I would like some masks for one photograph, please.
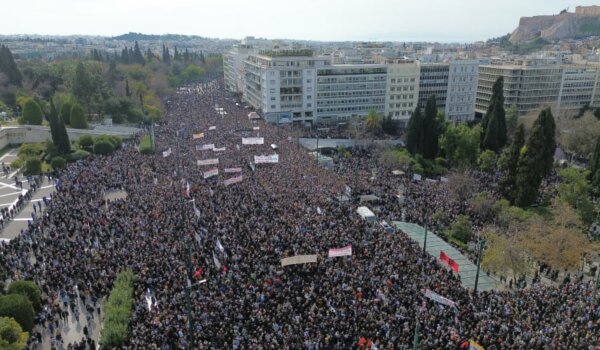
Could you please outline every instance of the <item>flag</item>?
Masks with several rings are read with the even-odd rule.
[[[328,256],[330,258],[344,256],[351,256],[352,254],[352,247],[353,246],[349,245],[344,247],[338,248],[329,249]]]
[[[445,252],[441,251],[440,254],[439,259],[452,269],[455,273],[458,273],[459,269],[459,265],[452,259],[445,254]]]
[[[209,187],[209,193],[211,197],[215,194],[214,193],[213,190]]]
[[[189,181],[188,181],[184,179],[184,181],[183,179],[185,185],[184,188],[183,195],[189,198],[190,196],[190,186]]]
[[[219,239],[217,239],[216,243],[216,247],[222,252],[224,252],[224,248],[221,243]]]
[[[164,158],[165,156],[165,158],[171,155],[172,152],[170,147],[167,151],[163,151],[162,154]]]
[[[201,238],[199,234],[198,233],[194,233],[194,237],[199,244],[201,244]]]
[[[203,270],[201,267],[194,273],[193,277],[196,278],[201,277],[203,272]]]
[[[218,259],[215,255],[213,251],[212,258],[213,256],[213,261],[217,269],[220,269],[221,267],[221,265]]]

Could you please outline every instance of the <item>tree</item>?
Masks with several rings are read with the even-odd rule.
[[[0,317],[11,317],[26,331],[31,331],[34,326],[34,318],[35,314],[31,303],[27,297],[19,294],[7,294],[9,295],[0,296]]]
[[[546,142],[544,128],[537,122],[532,129],[532,133],[527,142],[526,146],[521,150],[517,168],[517,173],[515,181],[515,187],[516,193],[515,198],[515,202],[519,207],[529,206],[534,203],[537,198],[539,187],[544,176],[545,170],[545,158]]]
[[[14,85],[19,87],[22,86],[22,75],[17,66],[14,60],[14,58],[10,50],[7,46],[0,45],[0,73],[6,76],[7,80],[5,85]]]
[[[43,120],[42,112],[40,106],[32,99],[28,99],[24,106],[23,111],[23,119],[26,124],[35,125],[41,125]]]
[[[503,78],[502,76],[497,79],[492,88],[492,95],[488,109],[482,121],[482,149],[489,149],[497,153],[503,148],[507,140],[507,134],[506,117],[504,108],[503,85]]]
[[[449,192],[451,198],[458,202],[461,209],[464,209],[466,203],[468,199],[471,195],[473,190],[473,180],[470,176],[467,171],[460,171],[452,173],[448,177],[448,182],[446,186]]]
[[[575,119],[560,118],[560,129],[564,131],[560,133],[561,145],[567,151],[580,158],[589,158],[594,151],[595,142],[600,136],[600,121],[590,113],[586,113],[583,117]]]
[[[450,125],[443,134],[440,139],[440,145],[450,165],[454,167],[468,167],[473,165],[476,163],[479,152],[479,143],[480,127],[478,126],[471,128],[463,122],[457,125]]]
[[[495,210],[494,206],[495,202],[494,198],[490,196],[489,192],[479,192],[471,199],[469,205],[472,212],[485,221],[491,220],[494,216]]]
[[[565,201],[575,209],[581,217],[584,224],[588,225],[592,224],[595,218],[595,207],[590,196],[591,186],[587,179],[589,172],[577,169],[573,167],[569,167],[560,171],[559,175],[562,180],[558,187],[559,198]]]
[[[113,146],[110,142],[106,141],[98,141],[94,143],[93,150],[94,154],[101,155],[106,155],[110,154],[114,151],[114,147]]]
[[[439,151],[439,126],[437,118],[438,114],[435,95],[431,95],[427,101],[423,122],[424,134],[424,140],[423,157],[426,159],[435,159]]]
[[[84,111],[83,110],[81,106],[77,104],[75,104],[72,108],[70,116],[70,120],[71,126],[72,128],[81,129],[87,129],[88,126]]]
[[[380,133],[381,129],[381,118],[375,109],[370,109],[366,117],[365,122],[365,127],[368,131],[374,135]]]
[[[139,45],[137,41],[134,42],[133,57],[129,59],[133,63],[135,63],[143,65],[145,64],[145,61],[142,53],[139,47]]]
[[[458,215],[457,219],[451,226],[449,231],[452,237],[465,244],[469,242],[472,236],[472,230],[470,222],[468,216],[464,215]]]
[[[85,105],[89,111],[93,92],[92,80],[91,76],[85,67],[82,62],[78,62],[72,82],[72,94],[81,102]]]
[[[534,127],[537,123],[542,127],[544,134],[543,162],[543,176],[549,175],[552,169],[554,162],[554,155],[556,148],[556,143],[555,139],[556,131],[556,125],[550,108],[547,108],[541,112],[539,116],[534,123]]]
[[[520,155],[525,143],[525,132],[523,124],[520,124],[513,138],[513,141],[510,147],[506,149],[498,163],[501,170],[505,171],[505,175],[501,179],[499,183],[499,188],[504,197],[508,199],[513,204],[516,197],[516,182]]]
[[[92,147],[94,143],[92,136],[88,135],[82,135],[77,141],[80,147],[86,150],[90,150]]]
[[[525,251],[515,243],[516,239],[511,236],[490,232],[484,234],[487,241],[482,262],[482,266],[496,275],[508,278],[526,275],[530,270],[530,266],[527,260],[527,255]]]
[[[399,127],[399,123],[398,121],[393,119],[391,115],[390,115],[382,119],[381,127],[383,131],[384,132],[389,135],[395,135],[398,133]]]
[[[41,165],[42,163],[40,158],[38,157],[30,157],[26,160],[25,165],[24,175],[39,175],[41,172]]]
[[[61,120],[62,120],[64,124],[70,124],[70,116],[73,105],[72,103],[67,101],[61,106],[60,114]]]
[[[19,324],[14,318],[8,317],[0,317],[0,349],[7,350],[21,350],[25,348],[27,344],[28,338],[28,332],[23,332],[22,328]]]
[[[169,64],[170,62],[170,55],[168,47],[167,48],[164,44],[163,46],[163,52],[162,59],[164,63]]]
[[[67,132],[63,122],[58,116],[53,100],[51,99],[50,103],[51,105],[51,111],[49,116],[50,132],[51,130],[52,141],[58,149],[60,154],[64,154],[70,152],[70,144]]]
[[[177,48],[177,46],[175,46],[174,49],[174,59],[175,61],[179,61],[181,60],[181,56]]]
[[[486,172],[491,172],[494,170],[496,163],[496,158],[497,160],[496,154],[492,151],[490,150],[486,150],[480,154],[478,162],[480,170]]]
[[[53,157],[50,164],[52,168],[52,169],[56,170],[64,168],[66,164],[66,160],[63,158],[59,156],[55,157]]]
[[[418,154],[422,154],[424,145],[424,121],[420,111],[420,107],[417,107],[412,115],[409,120],[407,128],[407,148],[412,155]]]
[[[589,178],[596,191],[600,190],[600,137],[598,137],[595,142],[595,147],[590,162],[590,171]]]
[[[518,108],[516,104],[512,104],[510,108],[506,111],[507,135],[514,135],[518,126],[519,112]]]
[[[39,287],[35,283],[31,281],[22,280],[18,280],[11,283],[8,289],[8,294],[19,294],[24,296],[28,298],[32,305],[35,311],[41,311],[41,292]]]

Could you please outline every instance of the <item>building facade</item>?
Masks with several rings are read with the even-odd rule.
[[[596,67],[586,66],[564,66],[558,98],[558,109],[569,114],[576,114],[583,107],[597,104],[597,86],[599,75],[599,71]]]
[[[243,94],[244,90],[244,61],[253,50],[253,46],[249,45],[240,44],[235,46],[228,52],[223,54],[224,85],[230,91],[236,93]]]
[[[504,77],[504,90],[505,108],[507,109],[514,104],[516,105],[520,115],[545,107],[557,107],[559,94],[561,86],[563,69],[560,65],[530,66],[514,65],[483,65],[479,67],[479,75],[475,111],[479,113],[485,114],[488,108],[491,98],[493,85],[500,76]]]
[[[361,64],[357,65],[343,64],[341,65],[329,65],[317,68],[316,89],[316,114],[318,123],[325,123],[344,122],[356,117],[364,117],[372,109],[381,115],[385,112],[387,68],[384,64]]]
[[[406,127],[409,120],[418,103],[419,93],[420,69],[420,64],[418,61],[404,60],[387,61],[387,81],[385,107],[385,111],[384,115],[399,121],[401,127]]]
[[[444,112],[446,120],[453,122],[460,122],[473,121],[475,117],[475,101],[477,93],[479,70],[479,61],[475,60],[455,60],[450,63],[449,70],[447,91],[445,100],[446,102]]]
[[[420,75],[418,101],[419,107],[424,108],[431,95],[435,95],[436,99],[436,105],[439,111],[444,111],[445,109],[448,86],[448,81],[450,65],[447,63],[422,63],[420,67]]]

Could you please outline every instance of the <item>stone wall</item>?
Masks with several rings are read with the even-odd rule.
[[[577,6],[575,12],[577,15],[592,16],[600,16],[600,6],[592,5],[594,6]]]
[[[34,126],[22,125],[24,126],[8,127],[4,127],[0,128],[0,149],[5,147],[10,144],[12,145],[16,145],[24,143],[40,143],[52,138],[49,127],[39,126]],[[75,129],[67,128],[67,132],[71,141],[76,140],[83,135],[99,136],[102,135],[112,135],[119,136],[125,139],[133,137],[131,133],[127,133],[111,131],[102,131]]]

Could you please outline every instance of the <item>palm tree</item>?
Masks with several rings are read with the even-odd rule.
[[[375,109],[370,109],[366,117],[365,122],[365,128],[374,135],[379,133],[381,129],[381,117],[377,112]]]

